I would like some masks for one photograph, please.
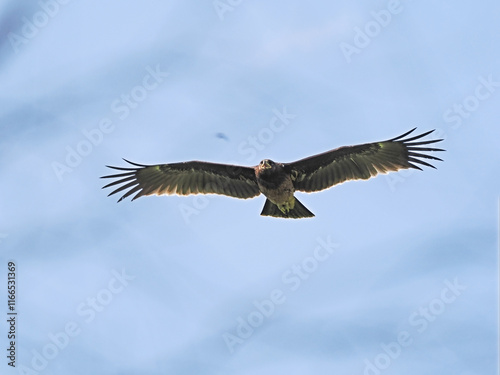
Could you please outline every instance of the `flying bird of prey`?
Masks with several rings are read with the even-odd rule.
[[[443,140],[420,140],[435,130],[432,130],[419,135],[408,137],[416,128],[402,135],[386,141],[341,147],[290,163],[280,163],[267,159],[262,160],[256,167],[250,167],[195,161],[155,165],[137,164],[123,159],[134,167],[108,167],[123,172],[101,177],[116,179],[102,188],[118,187],[108,195],[124,192],[119,201],[135,193],[132,200],[147,195],[161,195],[218,194],[244,199],[256,197],[262,193],[267,197],[261,215],[285,218],[302,218],[315,216],[294,196],[294,191],[309,192],[320,191],[349,180],[368,179],[378,174],[412,168],[422,170],[418,165],[436,168],[422,159],[443,160],[425,153],[445,150],[426,146]]]

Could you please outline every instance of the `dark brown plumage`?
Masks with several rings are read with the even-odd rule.
[[[410,168],[421,169],[418,165],[436,168],[422,159],[442,160],[423,152],[443,151],[445,150],[425,146],[443,140],[416,141],[433,132],[431,131],[405,139],[415,128],[400,136],[386,141],[350,146],[345,146],[291,163],[278,163],[265,159],[254,167],[247,167],[196,161],[156,165],[143,165],[124,160],[135,167],[109,167],[123,172],[101,177],[117,179],[102,188],[121,185],[108,195],[124,192],[119,201],[134,194],[132,200],[147,195],[175,194],[179,195],[200,194],[219,194],[243,199],[252,198],[263,193],[267,198],[261,215],[288,218],[310,217],[315,216],[293,196],[295,191],[316,192],[348,180],[367,179],[378,174]]]

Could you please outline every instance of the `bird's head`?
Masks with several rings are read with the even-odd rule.
[[[259,169],[262,170],[272,169],[275,165],[275,164],[272,160],[268,159],[263,159],[259,164]]]

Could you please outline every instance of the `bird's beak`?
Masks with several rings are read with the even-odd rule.
[[[268,169],[272,167],[271,166],[270,164],[267,160],[263,162],[263,167],[264,169]]]

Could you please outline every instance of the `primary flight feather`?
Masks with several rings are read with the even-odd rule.
[[[439,158],[426,153],[445,150],[426,146],[443,140],[420,140],[434,131],[432,130],[406,139],[416,128],[402,135],[385,141],[341,147],[290,163],[278,163],[265,158],[256,167],[248,167],[197,161],[155,165],[143,165],[124,160],[134,167],[108,167],[122,172],[101,177],[116,179],[102,188],[117,187],[109,195],[123,193],[119,201],[132,195],[132,200],[147,195],[161,195],[218,194],[244,199],[256,197],[262,193],[267,198],[261,215],[288,218],[301,218],[315,216],[293,196],[295,191],[312,192],[320,191],[349,180],[368,179],[378,174],[412,168],[422,170],[419,165],[436,168],[422,159],[443,161]]]

